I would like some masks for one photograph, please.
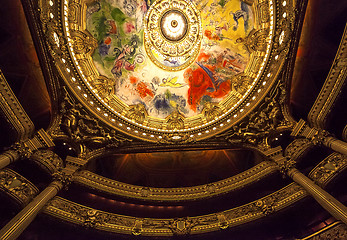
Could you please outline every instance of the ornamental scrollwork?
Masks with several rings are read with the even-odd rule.
[[[70,183],[71,185],[72,179],[72,175],[70,174],[68,174],[63,171],[59,171],[54,173],[53,172],[52,176],[55,182],[56,181],[61,182],[66,189]]]
[[[85,31],[72,31],[73,47],[77,54],[92,54],[97,46],[97,41],[89,32]]]
[[[310,138],[311,142],[315,145],[322,146],[324,142],[327,136],[328,138],[329,134],[326,130],[319,129],[316,134],[312,135],[314,136]]]
[[[26,141],[21,141],[17,142],[10,147],[10,150],[12,150],[16,152],[19,156],[21,158],[29,158],[33,153],[33,152],[30,148],[25,142]]]
[[[279,164],[280,170],[281,173],[284,178],[287,176],[288,171],[294,168],[295,168],[296,164],[296,161],[292,159],[288,158],[284,158],[286,159],[281,163]]]
[[[129,106],[129,112],[127,116],[129,118],[132,120],[133,120],[138,123],[143,123],[145,119],[148,115],[147,111],[144,105],[140,103],[138,104],[137,104]]]
[[[326,158],[320,163],[311,171],[309,175],[312,180],[317,184],[321,186],[325,186],[328,182],[330,180],[335,176],[335,174],[341,171],[346,168],[347,168],[347,157],[344,155],[337,153],[333,153]]]
[[[39,191],[33,184],[23,177],[17,173],[10,169],[4,169],[0,171],[0,189],[1,189],[6,192],[12,197],[18,201],[23,205],[25,205],[31,201]]]
[[[220,115],[221,109],[218,105],[218,103],[210,102],[206,102],[202,111],[203,114],[208,121],[210,121],[214,119]]]
[[[273,39],[273,46],[277,53],[279,54],[283,51],[287,51],[288,49],[289,43],[291,39],[292,32],[291,28],[291,24],[289,20],[287,18],[283,18],[285,19],[280,20],[278,24],[278,28],[276,28]]]
[[[184,116],[176,110],[177,111],[173,111],[166,119],[167,127],[167,129],[183,129],[184,127]]]
[[[263,29],[255,30],[254,28],[246,38],[240,38],[236,40],[236,42],[241,43],[243,43],[248,51],[250,52],[259,51],[265,51],[267,43],[266,40],[267,39],[269,30],[267,29]]]
[[[55,153],[53,151],[49,150],[41,150],[37,151],[29,158],[41,166],[45,169],[50,173],[53,173],[61,170],[64,166],[63,160]]]
[[[66,46],[67,42],[63,35],[63,33],[59,25],[58,21],[57,21],[53,19],[49,19],[48,21],[43,22],[43,29],[45,36],[46,42],[50,53],[54,58],[57,54],[59,56],[63,56],[65,51],[67,51],[67,47]]]
[[[301,199],[307,195],[303,188],[293,183],[280,190],[256,201],[231,209],[222,212],[206,215],[189,217],[165,219],[149,218],[138,218],[100,211],[75,203],[69,201],[59,197],[55,197],[45,208],[45,212],[60,218],[85,226],[94,228],[105,231],[126,233],[127,234],[153,236],[165,236],[195,234],[199,233],[224,229],[228,227],[235,226],[258,219],[272,213],[280,210]]]

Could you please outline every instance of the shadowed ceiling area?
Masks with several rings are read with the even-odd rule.
[[[3,72],[5,77],[25,110],[37,128],[47,128],[50,121],[51,107],[50,99],[37,54],[25,16],[22,5],[20,0],[3,1],[0,11],[0,67]]]

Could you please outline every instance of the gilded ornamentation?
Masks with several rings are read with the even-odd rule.
[[[64,187],[68,187],[68,186],[72,181],[72,175],[70,174],[68,174],[63,171],[57,171],[59,172],[54,172],[52,175],[52,176],[55,182],[56,181],[60,182],[62,183]]]
[[[106,128],[101,126],[98,121],[91,117],[90,116],[80,103],[75,104],[70,98],[66,95],[61,105],[61,113],[63,114],[61,124],[61,128],[68,137],[76,143],[83,144],[89,148],[106,147],[116,147],[125,142],[130,140],[124,137],[119,134],[114,130],[110,130]]]
[[[176,110],[177,111],[172,112],[166,119],[167,125],[167,129],[174,129],[172,130],[183,129],[184,127],[184,116],[181,114]]]
[[[258,18],[259,18],[261,23],[264,23],[269,22],[270,18],[268,10],[269,4],[270,3],[266,0],[262,1],[258,1],[260,2],[257,6],[258,12],[257,10],[258,14]]]
[[[140,103],[138,104],[129,106],[129,112],[127,116],[129,118],[132,120],[133,120],[138,123],[142,123],[148,115],[148,114],[144,105]]]
[[[292,159],[297,160],[304,152],[312,147],[312,144],[308,139],[304,138],[298,138],[300,139],[296,139],[290,143],[287,147],[284,152],[284,155],[290,159]]]
[[[252,84],[253,79],[243,74],[237,74],[232,80],[232,89],[242,95],[249,89],[251,82]]]
[[[141,220],[135,220],[134,225],[132,229],[132,234],[135,235],[140,235],[142,231],[142,227],[143,221]]]
[[[31,155],[30,159],[34,161],[38,164],[44,169],[50,173],[53,173],[61,170],[64,166],[63,160],[57,155],[57,154],[50,150],[38,150],[40,151],[35,151],[35,153]]]
[[[99,78],[92,82],[92,84],[95,88],[100,96],[105,97],[105,98],[115,93],[116,84],[114,80],[101,75],[100,74]]]
[[[25,142],[26,141],[19,141],[21,142],[17,142],[13,145],[12,145],[10,149],[18,153],[21,159],[22,158],[28,158],[32,155],[33,151],[30,148]]]
[[[236,40],[239,43],[243,43],[249,52],[260,51],[266,51],[268,32],[270,31],[267,29],[263,29],[255,30],[253,29],[247,37],[243,39],[244,38],[240,38]]]
[[[178,0],[172,1],[162,0],[158,0],[152,3],[145,17],[144,44],[148,57],[159,67],[165,70],[174,71],[179,71],[187,67],[192,64],[199,53],[202,36],[202,28],[201,24],[200,13],[193,2],[189,2],[185,0]]]
[[[290,42],[291,38],[292,31],[291,30],[291,25],[289,21],[290,20],[284,19],[280,20],[278,24],[278,28],[275,31],[275,33],[273,39],[273,45],[276,50],[278,54],[287,49],[288,47],[288,43]]]
[[[274,212],[274,206],[273,208],[274,202],[271,202],[268,204],[261,200],[259,200],[256,202],[256,206],[260,209],[261,209],[261,210],[264,215],[268,215]]]
[[[217,213],[206,215],[173,219],[139,218],[109,213],[94,209],[74,203],[59,197],[55,197],[45,208],[46,213],[80,225],[94,228],[99,230],[106,231],[147,236],[165,236],[180,235],[195,234],[223,229],[230,227],[240,225],[255,220],[282,209],[298,201],[308,194],[303,188],[296,184],[291,184],[278,191],[256,201],[232,209]]]
[[[25,205],[31,201],[39,191],[34,185],[22,176],[10,169],[4,169],[0,171],[0,189],[3,191],[7,192],[10,196],[23,205]]]
[[[206,102],[202,111],[203,114],[208,121],[210,121],[214,119],[219,116],[219,115],[221,111],[220,106],[219,108],[218,103],[208,102]]]
[[[93,38],[89,32],[85,31],[73,31],[72,34],[73,43],[73,47],[76,53],[81,54],[92,54],[95,49],[97,46],[97,42],[95,38]]]
[[[227,219],[224,213],[222,212],[217,214],[216,214],[218,221],[218,225],[221,229],[225,229],[228,228],[228,224]]]
[[[323,145],[324,142],[327,136],[328,138],[329,134],[326,130],[318,130],[316,134],[311,138],[310,138],[312,143],[315,145]]]
[[[259,145],[262,149],[269,147],[265,140],[268,136],[269,133],[274,131],[278,128],[282,126],[286,126],[287,121],[284,117],[280,104],[283,99],[283,94],[279,86],[275,91],[274,91],[267,97],[265,97],[264,102],[254,111],[250,114],[240,123],[232,127],[231,130],[217,136],[217,137],[221,137],[232,143],[242,143],[240,142],[249,143],[255,145]]]
[[[171,133],[169,134],[164,134],[159,137],[158,138],[158,143],[163,144],[185,144],[194,142],[197,140],[193,137],[191,137],[187,134],[177,133]]]
[[[63,52],[67,50],[66,43],[67,43],[60,28],[59,27],[58,22],[55,20],[51,19],[43,25],[46,38],[46,42],[48,43],[48,48],[51,55],[54,56],[56,55],[61,56],[63,55]]]
[[[289,170],[293,168],[295,168],[296,162],[296,161],[292,159],[287,158],[281,163],[279,163],[280,171],[281,172],[283,177],[286,177]]]
[[[209,184],[185,188],[152,188],[133,185],[128,184],[109,179],[88,171],[84,170],[74,175],[74,182],[91,188],[95,188],[109,195],[120,196],[137,199],[157,201],[177,201],[196,200],[234,191],[265,177],[278,171],[277,166],[275,163],[268,161],[263,161],[257,165],[239,174],[223,180]]]
[[[311,179],[315,181],[318,185],[323,186],[325,186],[336,174],[337,173],[342,171],[347,168],[347,157],[344,155],[337,153],[333,153],[326,158],[320,163],[311,171],[309,175]]]

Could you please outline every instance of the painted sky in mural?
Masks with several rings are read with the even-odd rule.
[[[232,77],[244,71],[249,59],[249,54],[242,44],[236,43],[236,39],[246,37],[254,26],[254,20],[252,8],[239,0],[205,0],[193,1],[201,13],[203,36],[201,44],[201,49],[195,61],[183,71],[171,72],[163,70],[156,66],[147,56],[143,45],[144,17],[149,8],[149,1],[135,0],[103,0],[90,4],[87,9],[87,30],[98,40],[98,46],[92,56],[95,65],[100,74],[115,80],[115,93],[117,97],[127,104],[131,105],[140,103],[144,104],[149,114],[154,117],[165,118],[173,111],[178,109],[186,118],[200,113],[206,102],[220,102],[232,89]]]

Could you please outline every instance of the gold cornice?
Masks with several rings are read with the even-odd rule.
[[[278,171],[276,164],[268,161],[264,161],[253,167],[241,173],[226,179],[220,181],[197,186],[180,188],[157,188],[138,186],[133,185],[120,182],[106,178],[92,172],[84,170],[74,175],[73,179],[75,183],[112,195],[116,195],[131,198],[146,200],[161,201],[178,201],[195,200],[213,197],[222,194],[237,190],[257,181]]]
[[[13,128],[16,132],[15,135],[16,141],[23,140],[29,138],[33,134],[35,126],[25,111],[9,85],[6,80],[0,68],[0,109],[5,118]]]
[[[293,183],[265,197],[241,206],[235,208],[212,214],[192,217],[164,219],[148,218],[138,218],[105,212],[75,203],[60,197],[56,197],[44,208],[44,213],[75,224],[94,228],[98,230],[116,233],[150,236],[166,236],[204,233],[237,226],[243,224],[262,218],[272,213],[279,211],[300,200],[307,196],[306,191],[295,183]]]
[[[326,124],[327,118],[340,93],[342,88],[345,83],[347,76],[347,63],[346,59],[347,51],[347,26],[346,24],[344,31],[338,50],[331,68],[329,73],[319,94],[308,115],[308,120],[312,126],[317,128],[324,129]]]

